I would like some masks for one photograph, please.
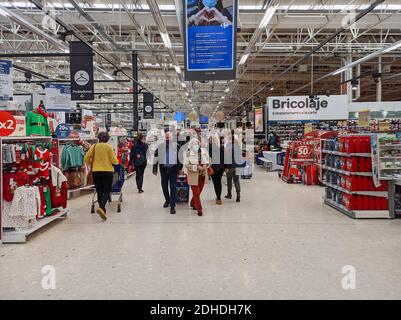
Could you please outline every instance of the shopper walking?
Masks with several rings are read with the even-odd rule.
[[[221,195],[222,191],[222,179],[224,172],[225,168],[224,159],[224,144],[222,140],[218,135],[210,137],[209,150],[209,155],[211,159],[211,168],[213,172],[211,176],[216,196],[216,205],[222,205]]]
[[[239,144],[238,139],[234,138],[234,134],[230,134],[232,135],[228,138],[228,142],[225,149],[225,158],[226,166],[225,170],[227,178],[227,195],[224,197],[227,199],[232,199],[232,191],[233,181],[235,186],[236,194],[236,202],[240,202],[241,189],[240,180],[240,168],[245,166],[245,162],[242,158],[242,153],[241,148]]]
[[[84,160],[86,164],[91,166],[91,169],[99,206],[97,212],[103,220],[107,220],[106,211],[106,204],[110,199],[113,181],[114,166],[119,164],[119,162],[112,147],[108,142],[110,138],[109,134],[106,132],[101,132],[98,136],[99,142],[91,146],[85,156]]]
[[[166,208],[170,206],[170,213],[175,215],[176,211],[175,209],[176,205],[176,183],[177,175],[182,169],[182,164],[179,160],[178,154],[179,148],[177,142],[172,139],[173,135],[169,132],[166,132],[165,137],[165,142],[159,144],[154,153],[153,172],[154,175],[157,175],[158,167],[160,168],[161,184],[165,200],[163,207]]]
[[[144,140],[144,136],[142,133],[138,133],[137,137],[131,149],[131,164],[135,169],[136,178],[136,182],[138,193],[144,193],[143,188],[144,174],[147,164],[147,156],[148,146]]]
[[[193,210],[197,210],[198,216],[203,216],[203,210],[200,196],[203,190],[205,184],[207,180],[208,169],[210,165],[210,160],[209,155],[207,149],[201,147],[201,145],[198,139],[192,139],[188,150],[185,155],[184,160],[184,168],[186,173],[188,177],[188,183],[191,187],[192,193],[192,198],[190,204]]]

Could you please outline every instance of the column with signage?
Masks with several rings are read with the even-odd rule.
[[[153,94],[149,93],[144,93],[143,98],[143,119],[154,119],[154,98]]]
[[[70,43],[70,68],[71,90],[71,101],[88,100],[94,100],[94,92],[93,57],[93,51],[86,43],[74,41]]]

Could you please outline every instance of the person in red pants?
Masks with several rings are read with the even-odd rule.
[[[208,169],[210,165],[210,158],[208,152],[205,148],[202,148],[200,143],[198,139],[192,139],[190,142],[189,148],[186,153],[184,159],[184,167],[188,177],[188,183],[191,187],[192,193],[193,195],[191,200],[190,205],[192,209],[197,210],[198,216],[203,216],[203,210],[200,196],[203,190],[204,186],[207,181],[207,175]]]

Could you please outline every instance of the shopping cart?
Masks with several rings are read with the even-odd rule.
[[[111,202],[112,202],[113,196],[118,198],[117,199],[117,212],[120,213],[121,211],[121,204],[123,200],[123,197],[122,188],[124,184],[126,174],[124,169],[121,165],[117,165],[114,169],[113,182],[111,196],[109,200]],[[92,197],[91,214],[95,213],[95,205],[98,201],[96,199],[96,189]]]

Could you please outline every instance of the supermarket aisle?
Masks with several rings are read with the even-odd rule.
[[[199,217],[184,205],[179,206],[174,217],[161,207],[163,203],[158,177],[147,176],[144,195],[135,193],[133,178],[126,184],[123,211],[117,215],[111,207],[108,222],[101,222],[98,216],[89,214],[90,194],[70,201],[71,213],[66,221],[51,226],[24,245],[0,245],[0,298],[127,299],[207,299],[325,298],[399,298],[401,294],[401,221],[355,221],[322,204],[323,188],[288,185],[278,180],[276,173],[269,173],[257,168],[253,180],[241,180],[243,187],[243,200],[239,205],[232,201],[216,207],[211,183],[203,196],[205,206],[204,217]],[[343,265],[353,265],[357,272],[356,291],[346,291],[341,288],[342,270]],[[41,286],[43,265],[55,266],[57,289],[44,291]]]

